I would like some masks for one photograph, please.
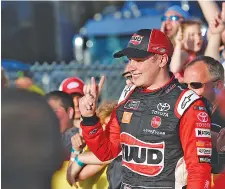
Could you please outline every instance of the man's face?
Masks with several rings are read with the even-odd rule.
[[[132,81],[131,78],[132,80],[132,75],[130,71],[130,64],[128,63],[125,68],[124,71],[125,72],[121,75],[125,78],[126,84],[126,85],[131,86],[133,85]]]
[[[126,72],[123,76],[124,77],[126,81],[126,85],[131,86],[133,85],[132,80],[132,76],[130,72]]]
[[[158,55],[154,55],[147,58],[141,59],[130,59],[130,63],[129,61],[130,67],[130,71],[132,75],[132,79],[131,80],[134,85],[138,87],[140,86],[147,87],[148,87],[152,85],[159,72],[159,68],[160,69],[157,63],[157,56],[160,56]]]
[[[196,92],[198,95],[203,96],[211,102],[213,102],[215,98],[215,94],[214,90],[215,84],[214,82],[216,78],[212,78],[206,65],[201,61],[199,61],[185,69],[184,74],[184,83],[187,83],[189,88]]]
[[[75,116],[74,119],[80,119],[81,115],[79,108],[79,100],[81,97],[82,96],[77,96],[77,95],[73,97],[73,101],[74,105]]]
[[[70,118],[69,112],[65,110],[65,108],[61,106],[61,104],[60,100],[50,99],[48,102],[49,104],[52,108],[56,114],[60,122],[60,132],[62,133],[66,130],[71,127]]]
[[[173,38],[176,34],[180,25],[180,23],[183,19],[183,17],[178,13],[174,11],[170,11],[172,10],[168,11],[167,11],[164,16],[168,17],[167,18],[167,19],[165,22],[164,20],[162,24],[165,24],[165,30],[164,28],[165,33],[169,38]],[[172,17],[170,16],[174,16],[178,17],[178,20],[173,20],[169,19]]]

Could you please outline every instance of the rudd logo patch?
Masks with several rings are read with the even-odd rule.
[[[154,128],[158,128],[161,124],[161,117],[157,116],[154,116],[151,121],[151,126]]]
[[[139,45],[141,42],[144,36],[139,35],[135,34],[131,37],[131,39],[129,43],[132,43],[134,45]]]
[[[121,133],[122,155],[122,165],[126,167],[131,170],[131,171],[141,175],[153,177],[159,175],[162,171],[164,167],[164,158],[165,144],[164,142],[156,143],[147,143],[140,140],[132,136],[127,133]]]
[[[124,106],[124,108],[128,109],[137,110],[139,108],[140,102],[141,101],[129,100],[128,100]]]

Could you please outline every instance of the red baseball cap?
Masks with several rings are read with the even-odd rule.
[[[157,54],[166,54],[170,57],[172,56],[173,52],[173,46],[170,40],[165,33],[161,32],[160,30],[154,29],[142,29],[134,33],[129,42],[127,48],[115,53],[113,56],[115,58],[119,58],[123,56],[127,56],[129,58],[145,58],[152,54],[152,53]]]
[[[64,79],[60,85],[59,88],[59,90],[65,92],[69,94],[77,93],[82,95],[82,96],[84,95],[83,91],[84,83],[82,80],[77,77],[70,77],[65,79]]]

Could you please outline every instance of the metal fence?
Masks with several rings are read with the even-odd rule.
[[[101,99],[105,99],[116,100],[118,99],[125,85],[125,81],[121,75],[124,69],[124,63],[108,64],[110,65],[102,64],[95,64],[89,65],[79,64],[72,60],[68,65],[64,62],[58,63],[54,62],[50,64],[46,62],[41,65],[38,61],[32,66],[30,70],[34,83],[43,89],[46,93],[58,89],[61,82],[67,77],[76,76],[82,79],[85,83],[90,82],[90,78],[94,76],[98,82],[102,75],[106,75],[106,80],[101,95]],[[12,85],[17,77],[16,71],[7,71],[7,75],[9,79],[9,83]]]

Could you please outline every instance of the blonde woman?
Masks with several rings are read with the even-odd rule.
[[[71,162],[69,168],[68,167],[67,178],[72,176],[70,175],[76,175],[72,179],[74,180],[74,184],[79,188],[86,189],[86,188],[91,189],[107,189],[108,187],[108,183],[106,173],[106,168],[107,164],[111,162],[111,160],[106,162],[101,162],[93,153],[89,151],[87,147],[86,147],[84,152],[78,155],[75,154],[75,153],[71,155]],[[117,104],[117,101],[104,101],[99,107],[96,113],[99,117],[102,125],[102,129],[105,130],[105,127],[110,119],[111,114],[113,110]],[[78,143],[76,139],[72,137],[71,139],[73,147],[73,148],[77,148]]]

